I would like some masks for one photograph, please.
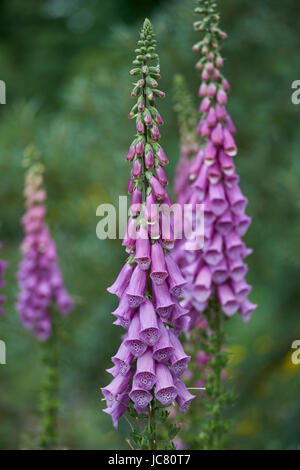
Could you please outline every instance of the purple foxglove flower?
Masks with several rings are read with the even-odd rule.
[[[174,350],[168,332],[173,329],[176,334],[183,329],[187,330],[189,310],[180,304],[173,295],[179,295],[186,282],[171,255],[164,253],[164,248],[171,250],[174,244],[174,216],[167,227],[165,223],[168,218],[172,202],[164,186],[168,183],[163,167],[169,162],[159,142],[160,136],[158,126],[164,123],[157,109],[155,101],[156,97],[163,97],[164,93],[156,89],[157,83],[153,76],[153,67],[156,72],[155,78],[159,78],[159,67],[151,65],[153,53],[153,46],[149,38],[152,34],[150,22],[146,19],[139,45],[143,44],[146,51],[145,62],[142,67],[136,67],[132,73],[139,76],[134,88],[133,95],[138,97],[129,117],[136,117],[137,132],[142,134],[135,139],[127,159],[133,162],[132,174],[128,188],[131,194],[130,215],[125,236],[122,244],[130,255],[128,261],[115,282],[109,289],[120,297],[119,305],[113,314],[116,318],[114,324],[123,326],[127,330],[122,338],[123,342],[112,360],[114,365],[108,372],[114,377],[110,385],[102,389],[108,407],[105,411],[112,416],[115,426],[132,399],[134,409],[140,414],[149,414],[148,405],[154,398],[154,388],[157,383],[157,366],[162,362],[168,362]],[[160,385],[155,391],[164,403],[169,404],[168,389],[163,391],[163,385],[168,381],[163,378],[167,375],[160,372]],[[187,357],[177,344],[177,361],[181,360],[187,362]],[[36,290],[40,280],[31,275],[31,289]],[[42,302],[48,293],[42,285]],[[166,328],[160,316],[171,321]],[[27,298],[19,300],[22,309]],[[56,257],[49,250],[46,257]],[[29,278],[28,273],[22,272],[23,278]],[[177,390],[172,382],[174,398]],[[142,179],[143,167],[147,170]],[[194,152],[198,152],[198,146],[194,146]],[[167,373],[173,379],[167,365]],[[186,172],[186,184],[189,176]],[[30,230],[36,230],[33,225]]]
[[[192,401],[195,397],[195,396],[190,393],[185,385],[181,379],[178,379],[175,384],[177,393],[176,401],[178,404],[179,408],[182,413],[186,413],[187,412]]]
[[[158,200],[162,200],[164,199],[166,195],[166,191],[159,181],[152,175],[150,179],[150,185],[155,196]]]
[[[241,241],[240,237],[235,231],[231,231],[229,234],[224,237],[226,253],[228,257],[228,258],[233,260],[241,257],[243,252],[244,246],[242,242]]]
[[[251,286],[246,283],[245,279],[241,279],[243,280],[236,282],[232,282],[231,284],[236,300],[240,303],[242,303],[244,301],[251,291]]]
[[[224,175],[224,183],[226,186],[227,187],[232,188],[233,186],[238,184],[240,179],[239,177],[240,176],[235,173],[231,174],[233,175],[229,175],[231,176]]]
[[[222,236],[218,233],[216,233],[213,237],[207,249],[204,254],[204,259],[208,265],[217,265],[222,259],[224,255],[223,254],[223,243]]]
[[[135,309],[130,307],[127,295],[124,293],[125,294],[121,297],[120,302],[118,308],[114,311],[111,313],[115,316],[120,320],[120,324],[126,329],[128,329],[130,322],[130,321],[133,316]]]
[[[203,137],[209,137],[211,132],[211,130],[207,122],[207,120],[201,120],[198,125],[197,130],[198,134],[202,136]]]
[[[207,88],[207,96],[209,97],[213,97],[216,93],[216,87],[214,83],[210,83]]]
[[[209,187],[209,197],[211,209],[216,216],[219,216],[224,213],[228,206],[228,203],[226,199],[224,189],[222,183],[218,183],[216,184],[211,184]],[[228,195],[228,191],[226,194]]]
[[[160,137],[160,133],[158,127],[154,124],[151,129],[151,136],[154,141],[159,141]]]
[[[134,145],[131,145],[128,151],[126,158],[127,161],[132,161],[134,159],[135,153],[135,149]]]
[[[130,194],[132,194],[134,189],[134,183],[131,178],[131,176],[128,180],[127,191]]]
[[[161,147],[160,146],[156,154],[159,162],[162,166],[168,165],[169,161],[165,153]]]
[[[243,278],[246,274],[248,270],[247,264],[246,266],[241,259],[237,259],[235,260],[228,260],[228,266],[231,279],[232,279],[236,282],[237,282],[243,279]]]
[[[134,270],[127,289],[126,291],[127,299],[128,297],[129,306],[134,308],[139,306],[144,300],[144,295],[146,287],[147,279],[147,271],[143,270],[137,265]]]
[[[197,179],[195,180],[194,185],[197,190],[200,202],[204,200],[205,194],[208,182],[207,178],[208,170],[208,166],[204,163],[203,163],[199,172]]]
[[[161,362],[165,363],[168,362],[171,356],[174,351],[174,348],[171,342],[170,337],[168,333],[168,331],[162,322],[163,321],[159,321],[159,328],[161,333],[160,337],[158,341],[153,347],[153,357],[157,362]]]
[[[174,302],[170,295],[168,286],[166,282],[158,285],[153,281],[152,285],[155,304],[157,313],[159,314],[161,318],[167,321],[170,317],[174,306]]]
[[[199,89],[199,96],[201,97],[205,97],[207,93],[207,85],[206,83],[202,83]]]
[[[136,241],[136,251],[135,260],[139,266],[142,270],[148,270],[150,266],[151,262],[150,247],[150,243],[148,235],[148,228],[145,228],[142,224],[141,226],[138,233],[138,237]]]
[[[215,110],[217,120],[225,120],[227,116],[227,113],[225,107],[217,103]]]
[[[212,274],[210,269],[208,266],[204,265],[199,272],[194,283],[195,287],[195,291],[197,296],[197,300],[201,302],[206,302],[210,296],[211,295],[212,281]]]
[[[38,162],[32,164],[27,171],[25,179],[25,198],[26,212],[22,219],[22,224],[24,228],[25,237],[21,245],[21,249],[23,253],[23,258],[20,264],[17,276],[20,290],[16,307],[25,328],[31,330],[40,341],[46,341],[52,334],[51,306],[56,303],[59,311],[63,315],[67,314],[73,307],[73,302],[66,290],[61,272],[58,265],[56,246],[51,237],[49,229],[45,222],[46,209],[43,203],[46,198],[46,193],[42,187],[43,183],[43,168]],[[0,262],[0,282],[4,267]]]
[[[191,358],[191,356],[187,356],[184,351],[180,341],[179,340],[175,334],[170,330],[169,329],[169,334],[171,342],[174,348],[174,352],[172,354],[170,358],[170,365],[171,363],[170,369],[174,375],[174,376],[178,377],[182,375],[186,369],[187,365]]]
[[[232,135],[235,135],[236,133],[236,129],[233,122],[228,114],[226,117],[226,125],[229,131]]]
[[[141,329],[139,315],[137,312],[133,317],[132,317],[127,336],[124,342],[124,344],[129,350],[133,355],[138,357],[142,355],[146,350],[147,348],[147,344],[143,341],[140,338],[140,333]]]
[[[204,97],[200,105],[199,110],[200,113],[203,113],[208,111],[210,107],[210,100],[207,96],[205,97]]]
[[[237,153],[237,148],[234,139],[228,129],[225,128],[223,132],[224,139],[223,143],[225,152],[230,156],[235,156]]]
[[[158,325],[158,319],[151,301],[147,298],[140,306],[139,312],[140,314],[140,337],[147,345],[152,346],[157,343],[161,334]]]
[[[216,163],[209,167],[208,174],[208,181],[212,184],[217,184],[221,179],[221,173],[219,165]]]
[[[132,391],[131,389],[129,396],[140,410],[146,408],[153,398],[151,393],[148,391],[142,388],[138,387],[138,386],[135,381],[134,383],[133,381]]]
[[[213,143],[209,140],[206,145],[204,152],[204,162],[209,166],[213,165],[215,163],[217,152],[217,150]]]
[[[215,222],[216,218],[216,216],[212,210],[211,207],[210,203],[209,198],[206,198],[204,202],[204,207],[205,223],[207,226],[211,225]]]
[[[216,113],[214,108],[210,108],[207,114],[206,119],[206,123],[209,127],[214,128],[216,126],[217,122],[217,118]]]
[[[137,358],[136,372],[134,377],[134,381],[138,388],[145,390],[149,390],[150,391],[153,387],[156,381],[155,367],[155,363],[151,349],[148,349],[143,355]]]
[[[115,365],[119,374],[126,377],[131,368],[131,363],[134,357],[134,356],[130,351],[125,345],[126,344],[122,343],[121,344],[115,356],[112,357],[112,361]]]
[[[241,304],[239,309],[241,313],[244,323],[248,323],[254,310],[257,308],[257,305],[256,305],[252,303],[247,299],[245,299],[242,304]]]
[[[217,102],[221,105],[225,105],[227,102],[227,96],[226,92],[222,89],[219,89],[217,93]]]
[[[159,242],[154,242],[151,247],[151,272],[150,276],[154,283],[158,285],[161,285],[165,280],[168,276],[168,273],[166,269],[165,260],[163,249]]]
[[[134,266],[133,264],[125,263],[116,280],[111,286],[107,288],[107,289],[109,293],[117,295],[120,299],[128,286],[133,270]]]
[[[234,187],[226,189],[226,193],[232,212],[236,215],[242,215],[248,202],[247,198],[244,197],[239,187],[238,186],[234,186]]]
[[[115,402],[112,407],[109,407],[105,409],[103,409],[104,412],[110,415],[111,415],[113,422],[114,427],[117,429],[118,425],[118,422],[122,415],[126,412],[129,401],[129,396],[125,394],[122,398],[122,401]]]
[[[249,226],[250,226],[251,222],[252,219],[245,214],[243,214],[239,216],[234,216],[234,224],[235,230],[240,236],[244,236],[247,231]]]
[[[144,118],[144,122],[146,126],[150,126],[152,124],[152,120],[151,116],[149,112],[146,112]]]
[[[150,150],[148,150],[145,156],[145,166],[148,170],[149,169],[154,167],[154,159],[153,152]]]
[[[220,150],[219,155],[219,161],[224,175],[229,176],[233,175],[235,171],[235,168],[232,157],[231,157],[228,155],[222,150]]]
[[[132,170],[132,177],[135,178],[140,178],[142,173],[142,167],[140,162],[137,158],[134,162]]]
[[[177,264],[171,254],[167,253],[165,257],[165,260],[168,272],[168,280],[169,290],[170,294],[176,297],[179,297],[182,293],[184,287],[187,283],[182,274]]]
[[[211,133],[211,140],[213,144],[217,146],[221,146],[223,142],[223,129],[221,124],[219,123],[218,123]]]
[[[145,211],[145,215],[144,213],[146,219],[150,224],[156,221],[158,221],[158,206],[156,202],[156,200],[152,192],[146,197]]]
[[[142,206],[142,193],[139,188],[135,188],[133,192],[130,207],[130,212],[132,216],[136,216],[141,212]]]
[[[165,364],[158,363],[156,367],[156,372],[157,380],[155,388],[155,396],[159,402],[165,406],[169,406],[175,399],[177,395],[177,391],[174,385],[173,379],[169,369]]]
[[[126,394],[129,390],[128,391],[129,382],[132,376],[132,372],[128,372],[128,374],[124,376],[120,374],[113,378],[109,385],[101,389],[102,392],[106,400],[108,407],[112,407],[115,403],[121,401],[124,394]]]
[[[216,221],[215,226],[216,230],[222,235],[225,236],[229,234],[233,228],[234,224],[231,211],[230,210],[226,210]]]
[[[217,286],[217,294],[223,310],[226,315],[230,317],[231,316],[238,310],[238,303],[236,300],[231,288],[226,284],[222,284]]]
[[[162,166],[159,165],[155,170],[156,176],[161,184],[164,186],[168,184],[168,180],[164,170]]]
[[[138,120],[137,123],[136,130],[137,128],[137,133],[142,134],[144,134],[144,126],[142,122]]]

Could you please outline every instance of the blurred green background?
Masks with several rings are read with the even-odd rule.
[[[96,238],[96,207],[103,202],[117,203],[119,194],[125,195],[129,169],[124,160],[135,126],[126,117],[133,103],[130,95],[131,79],[128,73],[142,20],[147,15],[152,21],[158,38],[162,75],[160,88],[167,92],[166,99],[158,104],[165,121],[162,131],[162,142],[171,162],[168,172],[171,182],[179,155],[178,134],[172,99],[172,77],[179,71],[186,76],[197,107],[199,75],[195,70],[196,54],[190,50],[196,36],[192,27],[194,1],[78,0],[0,0],[0,77],[7,85],[7,104],[0,106],[0,202],[0,238],[6,244],[0,255],[10,262],[5,293],[8,298],[6,315],[0,319],[0,338],[7,343],[7,365],[0,366],[0,449],[28,447],[38,431],[39,419],[38,406],[41,374],[39,345],[33,336],[22,328],[14,306],[17,290],[15,274],[20,258],[19,244],[22,238],[20,219],[23,212],[23,170],[21,166],[24,146],[34,141],[42,153],[47,169],[45,178],[48,195],[48,221],[57,244],[66,283],[76,302],[76,309],[63,322],[64,334],[61,363],[63,405],[60,417],[60,428],[63,447],[82,449],[105,449],[126,448],[127,423],[122,420],[118,432],[113,429],[109,416],[101,412],[99,388],[110,379],[104,368],[110,367],[110,358],[118,346],[121,330],[113,325],[110,313],[116,306],[116,298],[105,291],[114,279],[126,256],[119,240],[101,241]],[[232,85],[229,110],[238,128],[237,140],[239,148],[237,164],[243,190],[249,199],[248,213],[253,217],[253,223],[246,237],[247,244],[255,249],[249,260],[249,281],[253,286],[251,300],[260,306],[246,327],[238,316],[227,322],[228,340],[232,356],[229,375],[237,394],[236,404],[231,413],[233,423],[226,447],[237,449],[295,449],[300,447],[300,367],[291,363],[291,342],[300,338],[300,255],[299,192],[300,170],[300,108],[291,103],[291,82],[300,78],[300,6],[297,0],[228,0],[220,3],[223,27],[230,37],[224,44],[225,73]]]

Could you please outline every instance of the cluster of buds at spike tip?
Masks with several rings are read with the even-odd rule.
[[[113,376],[112,382],[101,390],[108,405],[104,411],[111,415],[115,426],[131,402],[137,413],[148,413],[150,403],[155,399],[164,406],[169,406],[176,400],[182,413],[186,411],[193,397],[180,379],[191,357],[186,355],[178,338],[179,333],[186,328],[189,320],[188,311],[181,307],[178,300],[186,283],[171,253],[174,243],[172,230],[166,233],[163,227],[163,219],[171,201],[166,189],[167,179],[163,168],[169,161],[158,142],[160,135],[157,126],[163,123],[155,105],[155,96],[162,97],[164,94],[156,89],[159,70],[158,65],[150,65],[158,60],[151,23],[146,19],[138,42],[137,57],[131,74],[138,75],[138,81],[135,85],[132,95],[138,97],[138,101],[131,112],[130,117],[135,116],[137,124],[137,135],[130,148],[126,159],[133,162],[130,181],[132,197],[127,232],[123,242],[129,257],[113,285],[107,290],[120,298],[118,308],[112,313],[116,318],[115,324],[120,325],[126,330],[122,343],[112,360],[114,365],[108,372]]]
[[[73,307],[73,302],[66,289],[58,263],[55,243],[51,237],[49,229],[45,221],[45,210],[46,193],[43,187],[43,176],[44,168],[39,159],[39,154],[33,146],[29,146],[25,152],[24,166],[28,167],[25,177],[25,188],[24,193],[26,204],[26,212],[22,218],[22,224],[24,228],[25,236],[21,246],[23,257],[17,274],[20,291],[16,307],[25,328],[31,330],[39,340],[44,341],[50,337],[52,329],[51,306],[56,305],[59,312],[63,315],[68,314]]]
[[[253,250],[246,248],[242,238],[252,221],[245,213],[247,201],[239,186],[239,177],[235,170],[234,158],[238,152],[234,137],[236,130],[226,109],[227,95],[230,87],[220,70],[223,64],[219,44],[226,35],[218,27],[219,16],[216,12],[216,4],[211,0],[199,0],[199,6],[196,10],[203,18],[195,24],[196,30],[200,30],[204,37],[193,49],[201,51],[201,60],[202,79],[199,92],[201,98],[200,111],[201,117],[198,130],[204,144],[190,165],[190,203],[204,203],[205,218],[204,243],[203,251],[185,254],[183,240],[181,247],[177,260],[191,287],[190,291],[186,291],[184,306],[192,311],[191,327],[199,312],[206,310],[208,300],[213,297],[215,292],[225,314],[230,317],[237,312],[241,314],[244,322],[248,322],[256,306],[248,298],[251,288],[244,279],[248,269],[245,259]]]
[[[3,278],[4,272],[7,266],[7,264],[4,260],[0,259],[0,289],[4,288],[5,282]],[[2,306],[5,301],[6,300],[4,295],[0,295],[0,316],[4,314],[4,310]],[[2,244],[0,241],[0,249],[2,248]]]

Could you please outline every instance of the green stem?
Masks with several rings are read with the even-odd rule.
[[[42,450],[53,450],[57,448],[58,442],[57,424],[58,412],[60,404],[59,399],[59,382],[58,365],[59,351],[57,339],[57,326],[53,320],[53,330],[51,338],[47,342],[43,344],[42,356],[42,360],[45,372],[44,380],[42,384],[41,399],[41,411],[42,415],[41,422],[41,430],[39,438],[39,445]]]

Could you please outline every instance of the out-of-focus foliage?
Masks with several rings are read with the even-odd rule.
[[[69,0],[25,1],[9,0],[0,2],[1,22],[0,43],[1,77],[7,84],[7,104],[0,107],[1,174],[0,195],[0,238],[6,243],[2,254],[10,263],[6,277],[7,313],[0,320],[0,338],[7,343],[7,365],[0,367],[0,448],[30,447],[30,439],[38,430],[38,402],[41,373],[38,342],[22,328],[14,308],[16,292],[15,270],[20,259],[18,246],[22,236],[19,220],[23,210],[23,181],[22,156],[25,145],[34,140],[42,154],[47,170],[45,176],[48,193],[48,221],[57,244],[62,269],[69,289],[76,301],[76,310],[61,322],[64,333],[61,362],[63,407],[61,413],[62,444],[68,448],[125,448],[126,422],[122,421],[118,433],[112,427],[109,417],[102,413],[99,388],[110,379],[105,371],[118,344],[121,330],[113,325],[110,313],[116,306],[116,299],[105,291],[126,257],[118,240],[99,241],[96,237],[96,207],[103,202],[118,203],[118,194],[125,194],[128,169],[124,160],[134,129],[127,116],[133,102],[130,97],[131,79],[128,73],[142,17],[150,15],[159,41],[162,75],[161,90],[172,90],[173,74],[184,73],[198,105],[199,74],[193,69],[196,58],[190,48],[197,37],[192,28],[194,2],[190,0],[155,2],[115,1]],[[300,108],[291,103],[291,84],[300,69],[299,5],[294,0],[245,0],[220,2],[222,26],[230,35],[224,44],[225,72],[232,85],[229,108],[238,129],[238,146],[237,167],[241,177],[241,185],[249,200],[248,212],[254,219],[245,242],[255,250],[249,261],[249,280],[253,287],[252,300],[260,306],[246,327],[237,316],[226,323],[232,357],[228,375],[233,382],[238,398],[233,414],[234,422],[227,444],[229,448],[294,449],[300,445],[300,402],[298,397],[300,368],[291,363],[291,342],[300,337],[299,301],[300,256],[299,237]],[[178,157],[178,132],[170,91],[160,107],[166,124],[162,130],[162,143],[171,161],[168,173],[171,179]]]

